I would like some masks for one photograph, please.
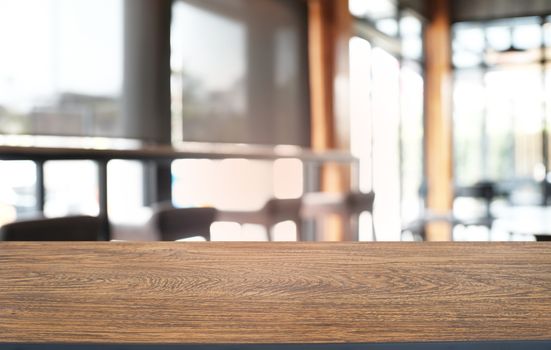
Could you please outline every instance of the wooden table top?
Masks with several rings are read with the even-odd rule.
[[[477,340],[522,340],[551,339],[551,244],[540,243],[129,243],[0,243],[0,342],[157,343],[257,343],[450,341]]]

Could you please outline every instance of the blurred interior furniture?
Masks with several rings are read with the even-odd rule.
[[[305,194],[302,198],[290,199],[281,199],[271,198],[261,209],[254,211],[221,211],[218,220],[236,222],[242,224],[257,224],[265,227],[268,241],[274,240],[271,231],[275,224],[285,221],[293,221],[297,228],[297,241],[312,240],[317,240],[316,232],[313,232],[313,237],[302,229],[305,220],[313,219],[318,223],[329,215],[337,215],[341,217],[345,226],[344,239],[348,241],[358,241],[358,218],[361,213],[366,212],[373,213],[374,193],[351,192],[343,194],[335,193],[314,192]]]
[[[329,162],[350,165],[353,173],[358,177],[358,159],[347,152],[333,150],[322,152],[296,147],[290,148],[259,147],[251,146],[216,144],[203,144],[185,143],[178,146],[150,146],[138,148],[114,148],[110,149],[98,148],[44,147],[0,146],[0,160],[30,160],[36,163],[37,171],[36,191],[37,195],[37,210],[42,213],[45,203],[44,162],[52,160],[95,160],[98,166],[99,208],[102,227],[101,228],[103,237],[107,240],[111,240],[111,226],[110,226],[107,194],[108,180],[107,163],[111,160],[137,160],[143,162],[151,162],[158,166],[164,165],[165,172],[161,171],[156,174],[157,182],[163,182],[162,191],[158,188],[153,190],[156,196],[155,201],[171,201],[171,183],[170,166],[165,166],[171,161],[179,159],[224,159],[241,158],[251,160],[261,160],[298,159],[305,163],[305,169],[314,168]],[[311,174],[305,178],[315,177],[316,174]],[[300,227],[296,227],[300,232]]]
[[[158,236],[161,241],[173,241],[195,237],[202,237],[209,242],[210,239],[210,228],[212,223],[216,220],[217,214],[217,209],[208,207],[180,208],[173,207],[169,202],[156,205],[153,209],[153,213],[148,224]]]
[[[452,241],[453,239],[453,227],[460,225],[465,227],[472,226],[481,226],[486,227],[490,236],[493,223],[495,219],[491,211],[491,204],[497,197],[503,195],[498,189],[496,182],[486,181],[480,181],[470,186],[456,186],[454,189],[454,200],[461,198],[468,198],[481,201],[483,206],[483,211],[472,215],[462,216],[454,212],[442,213],[438,213],[422,208],[423,212],[421,216],[412,222],[406,224],[402,229],[402,236],[407,232],[411,233],[415,240],[427,240],[426,226],[432,223],[445,223],[449,224],[452,230]],[[419,193],[425,198],[426,196],[426,187],[422,186]]]
[[[43,218],[30,220],[18,221],[4,225],[0,229],[0,240],[5,241],[96,241],[100,240],[101,226],[101,221],[99,217],[79,215],[80,216],[72,216],[56,218]]]
[[[408,223],[402,227],[401,234],[403,239],[406,233],[410,233],[415,241],[427,241],[427,225],[434,223],[443,223],[451,225],[452,230],[456,223],[455,219],[451,213],[440,214],[427,210],[425,210],[422,216],[413,221]]]
[[[551,207],[547,206],[513,206],[501,208],[496,212],[496,216],[495,227],[512,235],[533,235],[537,241],[551,241]]]
[[[129,211],[123,216],[118,215],[110,217],[111,231],[111,239],[121,241],[141,241],[145,242],[158,241],[160,237],[159,233],[151,225],[151,217],[153,213],[153,208],[150,206],[146,207],[140,207]]]
[[[301,216],[302,198],[288,199],[283,199],[271,198],[265,203],[263,207],[258,210],[246,211],[234,211],[220,210],[218,220],[236,222],[240,224],[255,224],[264,226],[267,236],[267,240],[273,241],[272,228],[278,223],[285,221],[292,221],[296,226],[297,240],[303,240],[302,233],[302,221]]]
[[[0,261],[5,265],[0,271],[0,289],[2,342],[114,344],[157,344],[340,343],[345,350],[349,343],[385,342],[545,339],[551,339],[551,245],[535,243],[441,243],[437,244],[385,243],[360,244],[354,243],[261,243],[115,243],[5,243],[0,244]],[[396,349],[396,345],[388,345],[387,349]]]
[[[318,223],[329,215],[339,215],[347,228],[345,234],[344,240],[349,241],[358,241],[358,218],[361,213],[366,212],[373,213],[373,209],[375,197],[374,192],[365,193],[356,191],[352,191],[344,194],[317,192],[304,194],[301,214],[304,219],[310,218],[315,219]],[[375,230],[373,225],[372,229],[374,240],[376,240]]]
[[[455,198],[462,197],[477,199],[482,201],[484,205],[484,213],[472,218],[465,218],[456,220],[456,224],[460,224],[466,226],[485,226],[490,230],[494,219],[491,212],[491,204],[498,195],[498,193],[495,182],[489,181],[480,181],[470,186],[455,187]]]

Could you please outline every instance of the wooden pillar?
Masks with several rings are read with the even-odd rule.
[[[426,64],[426,107],[425,130],[426,177],[428,189],[427,198],[427,206],[430,211],[437,214],[446,214],[451,211],[453,200],[453,165],[451,95],[452,74],[451,67],[451,36],[450,7],[449,0],[428,1],[427,2],[431,15],[425,32]],[[440,241],[451,239],[451,226],[446,223],[432,223],[427,228],[427,239]]]
[[[309,8],[309,57],[310,79],[311,109],[311,132],[312,148],[317,151],[322,151],[330,149],[335,146],[334,128],[332,128],[333,122],[333,84],[334,66],[335,58],[333,54],[334,43],[334,39],[333,35],[335,23],[333,13],[333,2],[330,0],[309,0],[308,4]]]
[[[324,151],[333,149],[350,150],[350,132],[348,82],[349,58],[349,40],[351,36],[351,29],[352,19],[348,9],[348,0],[309,0],[309,56],[311,107],[311,130],[312,148],[317,151]],[[322,167],[320,184],[323,191],[330,192],[347,192],[350,187],[350,167],[336,164],[328,164]],[[338,216],[327,221],[327,225],[324,225],[324,240],[338,241],[343,239],[348,227]]]

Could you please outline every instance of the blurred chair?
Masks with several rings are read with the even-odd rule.
[[[405,234],[409,232],[413,236],[413,240],[418,241],[423,241],[427,240],[427,225],[433,223],[445,223],[449,224],[452,230],[454,226],[462,223],[454,218],[451,213],[443,214],[438,214],[428,210],[425,210],[424,214],[419,218],[403,226],[401,231],[402,239],[404,238]]]
[[[484,213],[481,215],[470,220],[465,220],[465,225],[477,225],[489,227],[490,229],[493,219],[491,212],[491,203],[499,195],[495,183],[490,181],[480,181],[470,186],[460,187],[456,187],[454,192],[455,198],[461,197],[477,199],[482,201],[484,205]]]
[[[493,216],[491,210],[491,206],[495,199],[501,195],[495,182],[489,181],[479,181],[470,186],[460,187],[455,187],[454,194],[455,199],[462,197],[477,200],[482,203],[484,208],[482,212],[466,217],[459,217],[454,211],[452,221],[452,240],[454,240],[454,232],[453,227],[460,225],[464,227],[474,226],[485,227],[488,233],[488,240],[491,240],[492,229],[495,218]]]
[[[357,191],[342,194],[338,193],[327,193],[321,192],[309,193],[304,196],[302,211],[303,218],[318,219],[322,219],[325,215],[335,214],[339,215],[346,224],[348,228],[345,233],[345,240],[357,240],[358,226],[358,219],[360,214],[364,212],[369,212],[372,216],[375,197],[374,192],[363,193]],[[373,224],[372,226],[374,241],[376,238]]]
[[[72,216],[56,218],[43,218],[30,220],[18,221],[4,225],[0,229],[0,240],[5,241],[96,241],[100,240],[101,226],[101,220],[97,217],[78,215],[80,216]]]
[[[196,237],[202,237],[209,242],[210,239],[210,226],[216,220],[217,214],[217,210],[209,207],[200,208],[178,208],[174,207],[170,204],[159,204],[154,207],[154,210],[149,222],[150,227],[155,231],[161,241],[172,241]]]
[[[363,212],[368,212],[372,213],[374,204],[375,196],[375,192],[362,193],[364,192],[350,192],[345,195],[345,209],[349,214],[359,214]]]
[[[427,240],[426,228],[428,224],[435,223],[446,223],[450,225],[452,232],[452,241],[453,239],[453,231],[456,226],[462,226],[466,227],[473,226],[480,226],[484,227],[488,230],[488,234],[491,235],[491,231],[494,220],[491,210],[491,204],[495,199],[503,194],[497,187],[496,183],[489,181],[479,181],[470,186],[454,187],[454,201],[458,198],[469,198],[481,201],[483,205],[483,211],[473,216],[465,217],[459,217],[452,211],[448,213],[439,214],[425,208],[423,208],[423,213],[419,218],[405,225],[402,229],[402,237],[407,232],[412,233],[414,240]],[[420,193],[421,198],[426,198],[427,193],[425,184],[421,186]]]
[[[225,221],[236,222],[240,224],[255,224],[265,226],[268,241],[274,240],[271,233],[272,228],[278,223],[285,221],[292,221],[295,223],[297,232],[297,240],[302,240],[302,227],[301,212],[302,198],[290,199],[282,199],[272,198],[267,201],[261,209],[252,211],[220,211],[218,221]]]

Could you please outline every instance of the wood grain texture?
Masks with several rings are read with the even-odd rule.
[[[346,342],[551,339],[551,244],[541,243],[275,243],[4,243],[0,245],[0,342],[191,343],[252,342]]]

